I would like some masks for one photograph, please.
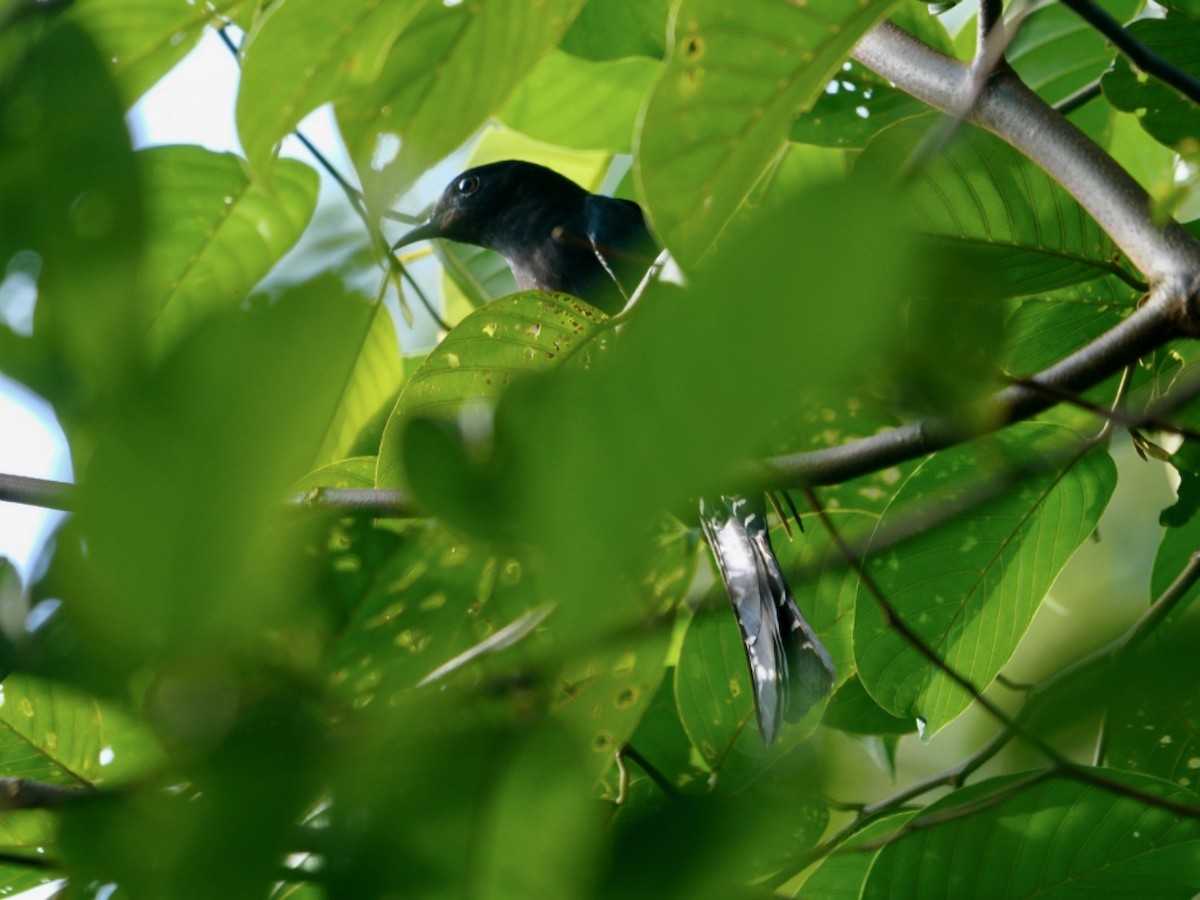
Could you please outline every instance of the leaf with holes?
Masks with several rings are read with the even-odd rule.
[[[148,243],[143,268],[143,280],[153,318],[151,340],[159,350],[171,346],[201,320],[217,311],[240,307],[256,285],[300,237],[311,217],[316,203],[318,177],[310,167],[291,160],[280,161],[270,183],[248,176],[241,160],[232,154],[211,152],[197,146],[154,147],[139,153],[148,188]]]
[[[967,501],[980,484],[992,483],[1013,465],[1029,466],[1048,456],[1070,454],[1062,464],[1023,479],[996,499],[924,528],[918,535],[896,546],[868,556],[867,566],[880,592],[915,636],[950,669],[982,692],[1007,662],[1049,588],[1078,545],[1092,533],[1116,483],[1113,462],[1103,447],[1083,454],[1069,450],[1080,445],[1080,436],[1061,426],[1031,423],[1011,427],[1002,435],[953,448],[931,457],[909,477],[880,519],[878,535]],[[862,684],[881,706],[897,716],[922,718],[927,724],[925,735],[932,735],[972,703],[972,695],[926,657],[895,628],[871,591],[860,587],[855,616],[854,645]]]
[[[597,332],[605,319],[605,315],[582,301],[566,295],[531,291],[504,297],[469,315],[452,330],[408,381],[401,392],[384,432],[379,458],[378,485],[385,487],[404,487],[401,451],[404,427],[417,416],[453,419],[472,402],[492,403],[513,380],[529,373],[556,367]]]
[[[1009,296],[1030,295],[1114,274],[1132,286],[1141,286],[1140,280],[1123,264],[1114,242],[1062,187],[1012,147],[980,129],[964,126],[950,145],[940,155],[910,172],[905,198],[933,243],[932,253],[966,253],[995,280],[999,290]],[[856,174],[890,179],[911,160],[916,147],[940,120],[929,117],[903,122],[882,132],[868,147],[856,164]]]
[[[947,897],[1014,898],[1039,897],[1066,898],[1133,895],[1186,899],[1194,896],[1200,864],[1200,823],[1149,804],[1136,793],[1193,806],[1196,796],[1157,779],[1110,770],[1084,769],[1087,774],[1114,782],[1112,789],[1064,776],[1047,776],[1031,784],[1028,775],[998,777],[957,791],[932,804],[909,823],[910,832],[886,844],[879,852],[860,896],[868,900],[911,896],[910,885],[921,884],[923,895]]]
[[[758,0],[751,4],[734,5],[722,0],[683,0],[674,13],[675,30],[667,65],[647,102],[635,153],[635,174],[654,228],[685,269],[694,266],[733,217],[755,185],[782,151],[795,117],[817,99],[831,75],[862,34],[887,13],[891,0],[812,0],[803,4],[785,0]]]

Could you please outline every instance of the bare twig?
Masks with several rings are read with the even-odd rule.
[[[0,473],[0,501],[4,501],[57,510],[71,510],[73,506],[75,486],[68,483],[17,475]]]

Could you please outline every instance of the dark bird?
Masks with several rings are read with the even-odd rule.
[[[444,238],[494,250],[504,256],[521,288],[570,293],[611,314],[624,308],[659,251],[638,205],[631,201],[595,195],[547,167],[521,161],[505,161],[466,170],[452,180],[438,200],[427,222],[404,235],[392,249],[426,239]],[[775,740],[784,721],[796,721],[831,691],[836,676],[831,657],[801,613],[789,589],[769,538],[764,499],[725,496],[700,501],[700,516],[704,533],[714,554],[741,631],[752,680],[759,728],[765,744]]]

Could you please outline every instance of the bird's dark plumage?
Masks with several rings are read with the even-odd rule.
[[[405,235],[394,247],[429,238],[443,238],[492,249],[506,258],[520,287],[570,293],[611,314],[621,310],[658,253],[639,206],[631,201],[594,195],[553,170],[532,163],[510,160],[468,169],[451,181],[437,202],[428,222]]]
[[[427,222],[406,234],[394,247],[432,238],[443,238],[489,248],[505,256],[521,288],[568,292],[611,314],[623,308],[658,252],[639,205],[630,201],[594,195],[549,168],[522,161],[506,161],[469,169],[450,181]],[[773,743],[784,721],[796,721],[831,691],[836,674],[829,654],[805,620],[791,594],[770,542],[763,497],[726,497],[700,501],[702,528],[715,557],[737,618],[749,664],[760,731],[766,744]]]

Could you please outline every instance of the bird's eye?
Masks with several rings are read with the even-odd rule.
[[[469,195],[473,193],[478,189],[480,182],[478,177],[473,175],[469,175],[459,178],[455,184],[456,191],[461,195]]]

